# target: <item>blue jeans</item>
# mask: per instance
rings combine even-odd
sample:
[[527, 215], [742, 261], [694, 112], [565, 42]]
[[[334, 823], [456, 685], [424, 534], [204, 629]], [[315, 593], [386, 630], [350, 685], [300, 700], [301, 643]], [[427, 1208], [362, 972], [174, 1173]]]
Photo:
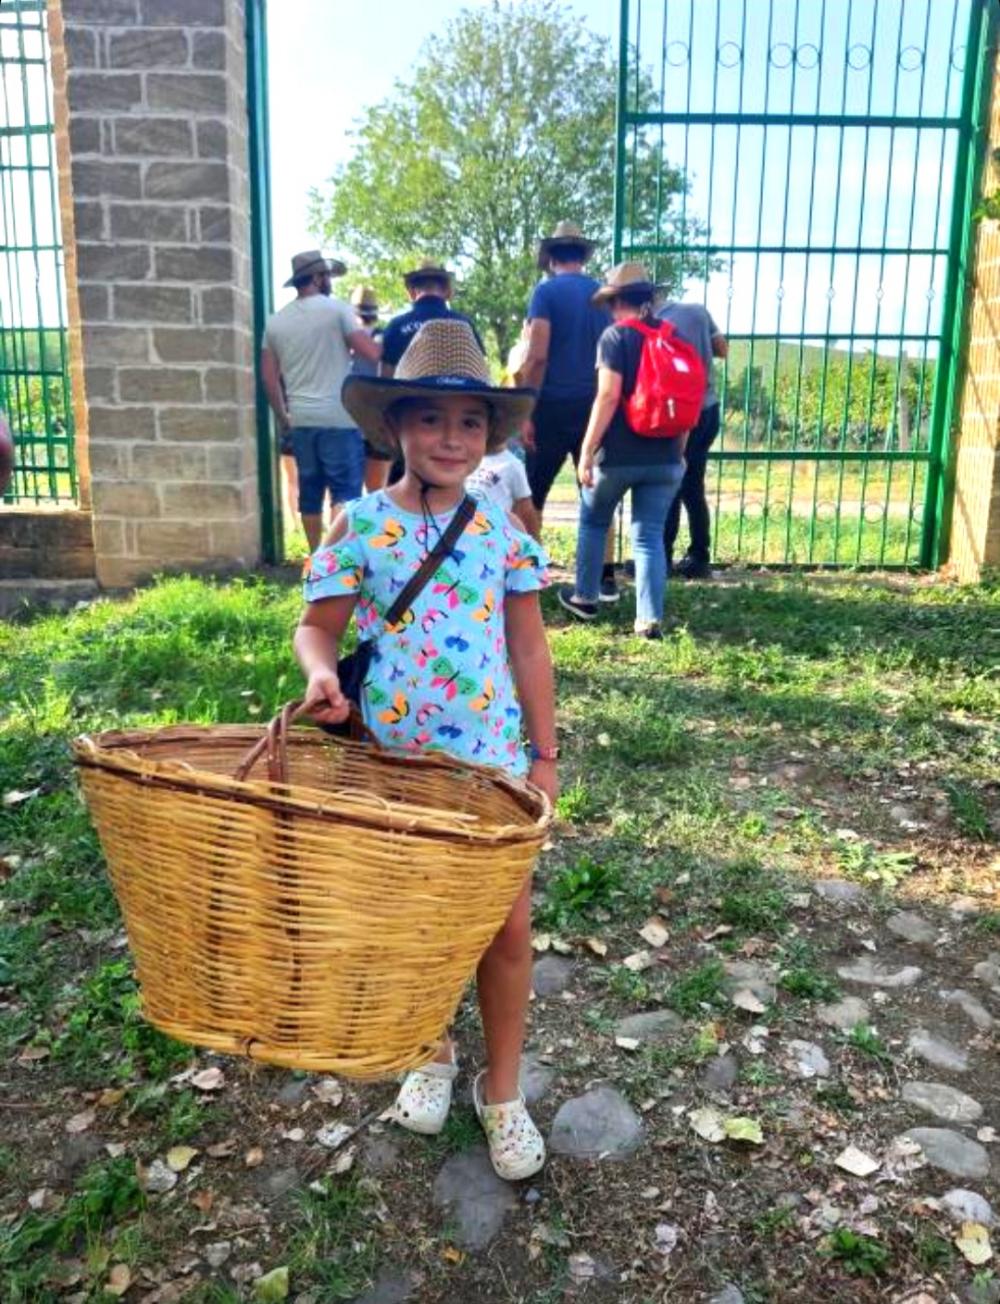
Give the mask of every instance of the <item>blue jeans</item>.
[[664, 543], [664, 528], [669, 511], [683, 478], [684, 462], [635, 466], [594, 467], [594, 487], [582, 489], [577, 541], [576, 596], [582, 600], [595, 603], [598, 599], [606, 537], [616, 509], [626, 492], [631, 491], [631, 531], [636, 570], [636, 624], [638, 628], [662, 622], [667, 571]]
[[299, 474], [299, 512], [304, 515], [318, 515], [322, 513], [325, 494], [328, 489], [333, 503], [343, 503], [360, 497], [363, 490], [364, 468], [364, 446], [360, 431], [355, 428], [296, 427], [291, 430], [293, 450]]

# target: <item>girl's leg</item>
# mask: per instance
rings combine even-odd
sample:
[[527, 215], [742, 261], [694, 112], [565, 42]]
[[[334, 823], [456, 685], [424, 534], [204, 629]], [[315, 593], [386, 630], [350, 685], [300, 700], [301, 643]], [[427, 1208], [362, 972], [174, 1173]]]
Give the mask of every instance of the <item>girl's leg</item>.
[[582, 602], [594, 603], [598, 601], [601, 576], [609, 532], [616, 508], [630, 483], [616, 467], [607, 471], [599, 467], [595, 469], [594, 487], [581, 490], [578, 530], [575, 597]]
[[633, 549], [636, 565], [636, 629], [662, 623], [667, 575], [664, 530], [668, 512], [679, 488], [684, 472], [683, 464], [672, 464], [661, 467], [642, 468], [645, 474], [632, 485], [632, 527]]
[[487, 1051], [488, 1069], [483, 1085], [484, 1103], [502, 1103], [518, 1098], [520, 1061], [524, 1041], [526, 1016], [530, 998], [532, 967], [531, 931], [531, 881], [529, 877], [501, 929], [482, 958], [477, 973], [478, 997]]

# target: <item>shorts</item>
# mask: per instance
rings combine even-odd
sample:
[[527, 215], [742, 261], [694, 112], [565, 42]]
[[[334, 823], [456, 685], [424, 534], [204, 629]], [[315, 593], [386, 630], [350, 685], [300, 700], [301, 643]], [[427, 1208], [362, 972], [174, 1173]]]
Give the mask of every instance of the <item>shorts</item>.
[[294, 451], [291, 431], [289, 430], [281, 434], [279, 442], [279, 450], [280, 456], [294, 456]]
[[537, 403], [533, 417], [534, 425], [534, 450], [527, 450], [525, 465], [535, 507], [541, 512], [555, 480], [568, 456], [577, 464], [592, 405], [591, 399], [542, 400]]
[[395, 454], [386, 452], [370, 443], [367, 439], [363, 440], [365, 458], [377, 461], [392, 462], [395, 458]]
[[355, 428], [332, 428], [298, 427], [291, 430], [293, 449], [299, 475], [299, 512], [304, 515], [318, 515], [323, 511], [324, 498], [328, 491], [333, 503], [343, 503], [360, 497], [363, 491], [364, 449], [360, 431]]

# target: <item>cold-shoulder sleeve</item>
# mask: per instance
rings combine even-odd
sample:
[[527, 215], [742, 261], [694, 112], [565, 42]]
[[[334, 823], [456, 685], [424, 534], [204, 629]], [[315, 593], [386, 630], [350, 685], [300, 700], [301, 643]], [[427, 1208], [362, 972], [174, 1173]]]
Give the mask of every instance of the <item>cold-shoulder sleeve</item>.
[[505, 591], [512, 594], [539, 591], [549, 585], [549, 558], [541, 544], [525, 532], [517, 528], [508, 521], [505, 527], [506, 554], [505, 561]]
[[365, 561], [362, 541], [355, 527], [354, 518], [349, 516], [349, 528], [344, 537], [333, 544], [320, 546], [310, 559], [309, 567], [304, 583], [304, 596], [307, 603], [333, 597], [358, 596], [365, 570]]

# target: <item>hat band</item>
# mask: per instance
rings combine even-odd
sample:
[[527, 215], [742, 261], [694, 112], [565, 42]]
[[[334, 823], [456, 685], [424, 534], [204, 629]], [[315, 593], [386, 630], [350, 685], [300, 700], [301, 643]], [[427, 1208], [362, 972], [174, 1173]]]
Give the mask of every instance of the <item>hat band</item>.
[[395, 379], [403, 383], [420, 384], [432, 387], [459, 389], [475, 389], [479, 390], [490, 385], [489, 380], [467, 376], [457, 375], [436, 374], [425, 377], [401, 377], [397, 371]]

